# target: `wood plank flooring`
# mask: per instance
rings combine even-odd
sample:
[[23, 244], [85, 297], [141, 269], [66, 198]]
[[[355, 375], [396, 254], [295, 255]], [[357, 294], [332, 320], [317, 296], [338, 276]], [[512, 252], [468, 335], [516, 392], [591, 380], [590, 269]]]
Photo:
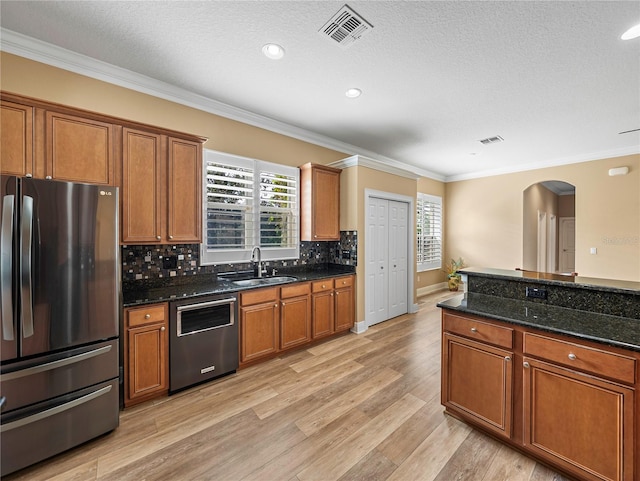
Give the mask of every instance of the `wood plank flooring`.
[[359, 335], [351, 334], [254, 366], [218, 381], [202, 385], [158, 401], [122, 411], [120, 427], [113, 432], [39, 464], [4, 478], [8, 481], [26, 480], [105, 481], [147, 480], [290, 481], [364, 480], [368, 481], [457, 480], [497, 481], [561, 481], [565, 478], [444, 413], [440, 401], [440, 312], [435, 303], [451, 295], [445, 291], [420, 298], [420, 312], [402, 316], [378, 325]]

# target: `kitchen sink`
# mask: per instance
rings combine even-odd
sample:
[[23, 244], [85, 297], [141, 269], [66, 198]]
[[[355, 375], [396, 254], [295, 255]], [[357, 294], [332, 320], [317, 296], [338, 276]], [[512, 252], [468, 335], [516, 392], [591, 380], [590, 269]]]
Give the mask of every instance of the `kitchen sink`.
[[257, 286], [278, 284], [290, 282], [298, 280], [294, 277], [288, 276], [276, 276], [272, 277], [256, 278], [240, 280], [232, 281], [235, 285], [243, 287], [253, 287]]

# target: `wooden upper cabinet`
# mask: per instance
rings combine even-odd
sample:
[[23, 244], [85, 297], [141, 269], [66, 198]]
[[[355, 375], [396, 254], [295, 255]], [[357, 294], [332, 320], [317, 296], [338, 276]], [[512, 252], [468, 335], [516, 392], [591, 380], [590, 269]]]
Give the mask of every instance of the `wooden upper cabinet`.
[[161, 195], [163, 157], [163, 144], [161, 135], [125, 128], [123, 132], [122, 173], [122, 239], [124, 243], [159, 243], [162, 239]]
[[200, 243], [202, 236], [202, 147], [200, 143], [169, 137], [168, 142], [168, 238], [169, 242], [194, 243]]
[[51, 111], [47, 111], [45, 115], [45, 138], [46, 145], [45, 178], [75, 182], [82, 182], [107, 185], [116, 185], [115, 174], [114, 147], [114, 124]]
[[122, 181], [122, 242], [132, 244], [154, 244], [199, 243], [201, 238], [202, 194], [202, 146], [200, 142], [184, 140], [134, 129], [123, 128]]
[[340, 239], [340, 176], [341, 170], [325, 166], [308, 163], [300, 167], [301, 212], [300, 217], [302, 241], [327, 241]]
[[0, 107], [0, 165], [2, 174], [22, 176], [33, 175], [34, 168], [33, 161], [33, 148], [34, 138], [33, 121], [34, 111], [33, 107], [7, 101], [3, 101]]

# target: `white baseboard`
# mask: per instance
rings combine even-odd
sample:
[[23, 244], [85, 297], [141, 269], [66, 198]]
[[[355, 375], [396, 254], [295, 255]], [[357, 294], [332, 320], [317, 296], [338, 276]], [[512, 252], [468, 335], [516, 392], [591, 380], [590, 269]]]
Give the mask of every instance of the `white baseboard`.
[[448, 288], [448, 284], [447, 282], [443, 282], [441, 283], [435, 284], [417, 289], [416, 293], [417, 297], [421, 297], [438, 291], [443, 290]]
[[360, 322], [356, 322], [354, 326], [351, 330], [351, 332], [353, 332], [356, 334], [360, 334], [368, 330], [368, 325], [366, 321], [358, 321]]

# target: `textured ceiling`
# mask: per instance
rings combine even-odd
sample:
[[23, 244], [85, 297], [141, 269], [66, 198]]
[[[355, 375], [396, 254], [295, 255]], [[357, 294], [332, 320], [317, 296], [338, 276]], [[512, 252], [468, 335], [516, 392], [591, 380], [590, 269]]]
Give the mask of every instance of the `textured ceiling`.
[[[640, 132], [618, 135], [622, 131], [640, 128], [640, 39], [625, 41], [618, 39], [625, 30], [640, 21], [640, 1], [505, 1], [354, 1], [347, 4], [374, 26], [372, 30], [346, 50], [317, 32], [343, 5], [344, 1], [179, 1], [19, 2], [0, 1], [1, 27], [112, 64], [212, 99], [354, 146], [353, 153], [374, 154], [452, 179], [468, 175], [521, 169], [640, 152]], [[283, 60], [267, 60], [260, 51], [266, 42], [280, 43], [287, 51]], [[364, 93], [359, 99], [347, 99], [343, 94], [348, 87], [359, 87]], [[481, 145], [478, 140], [498, 134], [505, 139], [501, 144]]]

